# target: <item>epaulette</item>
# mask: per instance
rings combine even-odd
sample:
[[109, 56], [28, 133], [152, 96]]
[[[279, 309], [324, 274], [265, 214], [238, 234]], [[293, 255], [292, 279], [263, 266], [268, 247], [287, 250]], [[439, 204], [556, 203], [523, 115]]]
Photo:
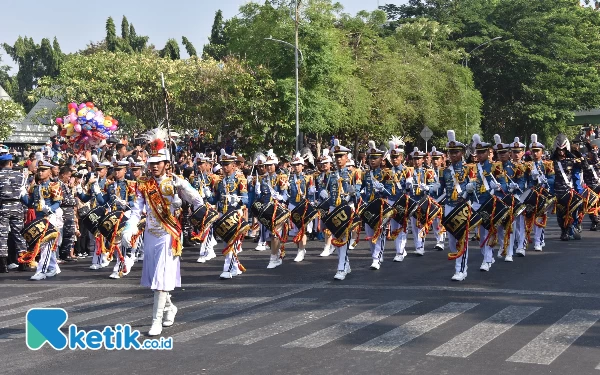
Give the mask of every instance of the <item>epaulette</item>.
[[49, 184], [49, 188], [51, 195], [52, 196], [54, 200], [62, 200], [62, 190], [61, 186], [59, 182], [50, 182]]

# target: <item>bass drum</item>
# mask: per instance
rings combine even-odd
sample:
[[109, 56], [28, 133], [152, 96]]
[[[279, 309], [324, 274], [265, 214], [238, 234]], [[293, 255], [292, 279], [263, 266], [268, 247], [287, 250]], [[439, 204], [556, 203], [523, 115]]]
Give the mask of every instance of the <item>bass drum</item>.
[[31, 250], [35, 247], [38, 242], [42, 244], [57, 238], [58, 236], [58, 232], [56, 228], [45, 218], [40, 218], [31, 222], [20, 231], [27, 245], [27, 249]]
[[241, 210], [231, 210], [216, 220], [213, 226], [216, 235], [229, 245], [235, 241], [238, 237], [243, 235], [250, 230], [250, 224], [244, 220]]
[[291, 220], [297, 228], [308, 225], [318, 214], [317, 210], [307, 199], [303, 199], [291, 212]]
[[434, 217], [440, 215], [442, 208], [438, 202], [434, 199], [429, 196], [424, 196], [418, 203], [416, 210], [413, 212], [412, 216], [416, 218], [421, 225], [424, 225], [429, 222], [433, 220]]
[[82, 225], [91, 233], [95, 236], [98, 234], [98, 227], [101, 221], [104, 217], [106, 215], [107, 209], [101, 206], [91, 209], [81, 220]]
[[[261, 201], [257, 201], [252, 204], [251, 209], [252, 213], [258, 220], [258, 221], [272, 232], [282, 224], [289, 219], [291, 214], [289, 210], [281, 204], [274, 205], [276, 204], [272, 201], [271, 201], [264, 205]], [[273, 218], [275, 212], [275, 218]]]
[[506, 228], [509, 224], [510, 212], [511, 208], [513, 212], [512, 214], [513, 218], [516, 218], [524, 212], [527, 206], [519, 201], [514, 195], [509, 194], [502, 198], [502, 200], [506, 205], [509, 209], [509, 213], [500, 224]]
[[392, 207], [396, 213], [393, 218], [396, 222], [400, 224], [404, 223], [404, 220], [413, 215], [416, 210], [418, 206], [418, 202], [412, 198], [408, 194], [404, 194], [394, 203]]
[[212, 224], [218, 219], [218, 212], [211, 207], [205, 205], [201, 205], [193, 212], [190, 218], [190, 221], [193, 226], [198, 229], [202, 232]]
[[460, 239], [464, 236], [469, 234], [465, 232], [468, 225], [471, 230], [481, 223], [481, 218], [478, 212], [471, 208], [469, 203], [467, 201], [463, 201], [453, 208], [442, 220], [442, 224], [448, 233], [452, 234], [456, 239]]
[[557, 197], [557, 210], [563, 211], [563, 213], [566, 209], [569, 214], [573, 212], [580, 206], [583, 204], [583, 197], [577, 193], [573, 188], [565, 193]]
[[379, 227], [384, 226], [394, 214], [393, 208], [388, 204], [386, 200], [382, 199], [375, 199], [366, 206], [362, 211], [360, 215], [364, 223], [366, 223], [370, 227], [375, 230]]
[[509, 207], [500, 199], [495, 196], [491, 196], [479, 209], [478, 212], [481, 218], [481, 223], [482, 227], [489, 231], [493, 226], [498, 226], [503, 221], [505, 217], [509, 212]]
[[124, 211], [119, 210], [115, 211], [112, 211], [108, 213], [101, 219], [97, 228], [98, 232], [105, 238], [110, 241], [114, 235], [114, 240], [113, 244], [116, 244], [120, 242], [121, 236], [125, 226], [128, 219], [124, 214]]

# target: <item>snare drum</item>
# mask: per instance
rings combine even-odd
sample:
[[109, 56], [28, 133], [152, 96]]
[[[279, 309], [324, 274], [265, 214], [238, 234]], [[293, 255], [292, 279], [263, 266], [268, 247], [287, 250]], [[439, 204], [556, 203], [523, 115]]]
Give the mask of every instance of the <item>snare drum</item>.
[[[462, 237], [469, 234], [465, 232], [468, 224], [470, 229], [474, 228], [481, 223], [481, 217], [478, 212], [472, 209], [467, 201], [463, 201], [453, 208], [442, 220], [442, 224], [448, 233], [452, 234], [457, 239], [464, 238]], [[469, 219], [469, 210], [471, 214]]]
[[228, 244], [233, 243], [238, 237], [243, 235], [250, 230], [250, 224], [244, 220], [243, 215], [241, 210], [231, 210], [216, 220], [213, 226], [216, 235]]
[[363, 209], [360, 215], [363, 221], [370, 227], [374, 230], [385, 225], [389, 219], [393, 217], [395, 213], [392, 207], [388, 204], [386, 200], [380, 198], [372, 201]]
[[598, 202], [599, 197], [598, 196], [593, 190], [588, 187], [586, 187], [586, 188], [582, 194], [583, 200], [584, 209], [585, 213], [590, 214], [592, 209], [595, 208]]
[[482, 219], [481, 224], [483, 228], [489, 231], [493, 226], [497, 226], [502, 223], [504, 219], [509, 213], [509, 207], [500, 199], [495, 196], [491, 196], [477, 211]]
[[577, 193], [574, 189], [572, 189], [557, 197], [557, 209], [563, 211], [566, 209], [568, 214], [574, 212], [579, 206], [583, 204], [583, 197]]
[[307, 225], [317, 216], [318, 212], [316, 208], [312, 206], [312, 205], [307, 199], [303, 199], [291, 212], [291, 220], [297, 228], [300, 228]]
[[58, 232], [54, 226], [45, 218], [39, 218], [31, 222], [21, 230], [21, 233], [26, 242], [28, 250], [30, 250], [34, 248], [38, 242], [42, 244], [57, 238], [58, 236]]
[[[519, 201], [515, 196], [511, 194], [507, 194], [502, 200], [510, 210], [512, 209], [512, 213], [513, 219], [519, 216], [528, 207]], [[509, 210], [509, 215], [506, 216], [502, 222], [501, 225], [505, 227], [505, 228], [512, 223], [508, 222], [511, 215]]]
[[[258, 221], [272, 232], [287, 220], [288, 220], [291, 214], [289, 210], [281, 204], [274, 205], [276, 204], [272, 201], [265, 204], [259, 201], [255, 201], [251, 207], [252, 212], [254, 216], [258, 219]], [[274, 221], [273, 219], [274, 213], [275, 214]]]
[[342, 203], [334, 208], [331, 212], [324, 216], [322, 216], [322, 220], [325, 226], [332, 234], [333, 238], [341, 239], [344, 235], [349, 225], [351, 229], [354, 224], [355, 227], [354, 220], [351, 224], [350, 220], [352, 216], [353, 212], [353, 208], [344, 200], [342, 200]]

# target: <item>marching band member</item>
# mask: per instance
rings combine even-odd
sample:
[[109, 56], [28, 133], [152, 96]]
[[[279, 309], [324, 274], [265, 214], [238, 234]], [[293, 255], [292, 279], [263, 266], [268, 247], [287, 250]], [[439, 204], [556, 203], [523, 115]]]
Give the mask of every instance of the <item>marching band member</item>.
[[[348, 168], [351, 179], [351, 184], [356, 186], [356, 182], [362, 180], [362, 170], [356, 167], [355, 161], [353, 160], [351, 152], [348, 155], [348, 161], [345, 166]], [[353, 250], [357, 245], [358, 231], [361, 231], [359, 226], [358, 229], [351, 232], [351, 237], [349, 246], [349, 250]], [[359, 202], [360, 197], [358, 194], [351, 197], [349, 201], [356, 206]]]
[[62, 194], [63, 198], [60, 205], [63, 213], [63, 228], [60, 237], [61, 239], [58, 251], [59, 258], [64, 261], [71, 261], [76, 260], [71, 254], [79, 230], [77, 220], [75, 216], [77, 201], [74, 192], [74, 187], [71, 181], [72, 168], [68, 166], [64, 166], [60, 168], [59, 175], [59, 182], [61, 186]]
[[[574, 176], [580, 172], [581, 168], [581, 162], [571, 152], [570, 143], [567, 137], [561, 133], [556, 138], [553, 145], [553, 154], [551, 158], [553, 162], [553, 168], [555, 172], [555, 178], [552, 191], [558, 198], [574, 189], [575, 185]], [[558, 223], [561, 229], [561, 240], [566, 241], [572, 239], [581, 240], [581, 233], [575, 230], [576, 221], [578, 209], [574, 209], [570, 211], [569, 207], [557, 205], [557, 217]]]
[[[42, 161], [38, 163], [37, 176], [39, 181], [37, 185], [31, 185], [29, 189], [29, 194], [21, 197], [21, 201], [26, 205], [34, 209], [36, 219], [45, 218], [58, 229], [58, 222], [61, 221], [62, 211], [59, 206], [62, 200], [62, 191], [59, 182], [50, 182], [52, 164], [46, 161]], [[51, 277], [61, 272], [56, 259], [56, 251], [55, 240], [47, 242], [41, 245], [40, 254], [40, 259], [38, 263], [36, 272], [31, 278], [31, 280], [42, 280], [47, 277]]]
[[[303, 173], [304, 164], [304, 160], [299, 151], [291, 160], [292, 171], [289, 182], [289, 200], [288, 207], [291, 212], [303, 199], [307, 199], [312, 203], [314, 200], [316, 194], [316, 190], [312, 175], [307, 175]], [[313, 223], [312, 221], [306, 224], [306, 231], [301, 238], [298, 239], [298, 253], [294, 260], [295, 262], [299, 262], [303, 261], [306, 253], [307, 233], [312, 233]], [[292, 224], [289, 234], [292, 236], [296, 236], [301, 229]]]
[[[224, 171], [223, 177], [218, 183], [215, 193], [212, 197], [211, 204], [215, 204], [219, 213], [224, 214], [232, 210], [237, 210], [248, 204], [247, 185], [247, 181], [236, 173], [235, 163], [237, 159], [236, 156], [227, 154], [224, 149], [221, 149], [220, 162]], [[234, 252], [238, 252], [241, 247], [241, 243], [235, 243], [233, 251], [226, 253], [223, 270], [220, 276], [221, 280], [230, 279], [242, 273], [239, 267], [239, 263]]]
[[[473, 192], [471, 193], [473, 209], [478, 210], [488, 200], [492, 197], [496, 191], [507, 190], [504, 178], [497, 180], [494, 176], [501, 174], [501, 163], [493, 163], [489, 161], [489, 152], [490, 144], [481, 140], [479, 135], [475, 134], [472, 138], [473, 142], [471, 147], [475, 148], [477, 161], [476, 166], [476, 181], [470, 183], [471, 185], [468, 190]], [[480, 226], [480, 245], [482, 253], [484, 259], [480, 268], [481, 271], [489, 271], [494, 262], [492, 245], [493, 247], [495, 239], [494, 233], [490, 233], [482, 226]], [[490, 232], [494, 232], [496, 228], [491, 228]], [[498, 226], [498, 223], [493, 224]]]
[[[593, 145], [588, 141], [586, 144], [587, 152], [583, 161], [583, 179], [588, 188], [592, 189], [597, 194], [600, 190], [600, 159], [598, 155], [597, 141]], [[600, 221], [600, 217], [594, 206], [594, 211], [588, 211], [589, 217], [592, 223], [589, 231], [597, 231]]]
[[[393, 167], [385, 171], [387, 177], [386, 179], [385, 188], [390, 194], [388, 202], [391, 206], [402, 196], [405, 194], [406, 186], [406, 179], [411, 176], [411, 169], [407, 167], [403, 164], [404, 158], [404, 148], [405, 144], [402, 139], [394, 136], [388, 143], [389, 147], [388, 156]], [[390, 225], [395, 247], [395, 255], [393, 262], [402, 262], [407, 254], [405, 249], [407, 238], [407, 229], [404, 224], [392, 219]]]
[[[523, 178], [518, 181], [514, 181], [519, 185], [520, 189], [517, 193], [523, 194], [527, 185], [529, 172], [528, 167], [523, 161], [523, 157], [526, 145], [521, 143], [518, 137], [515, 137], [514, 141], [511, 145], [511, 158], [512, 164], [518, 167], [523, 174]], [[525, 213], [523, 212], [515, 219], [514, 226], [514, 234], [516, 245], [515, 253], [520, 256], [524, 256], [527, 245], [525, 218]]]
[[[368, 144], [367, 156], [370, 169], [369, 173], [365, 173], [360, 191], [363, 200], [367, 205], [377, 199], [386, 198], [390, 194], [387, 194], [384, 184], [384, 174], [381, 168], [382, 159], [385, 151], [378, 149], [374, 141], [369, 141]], [[375, 270], [379, 270], [383, 259], [383, 254], [385, 247], [386, 236], [387, 234], [384, 228], [372, 228], [365, 222], [365, 230], [368, 239], [372, 238], [369, 242], [371, 254], [372, 262], [370, 269]], [[373, 238], [378, 230], [379, 234], [378, 238]]]
[[[96, 196], [97, 203], [100, 205], [106, 205], [110, 207], [111, 211], [124, 211], [124, 217], [129, 219], [136, 195], [136, 182], [127, 180], [125, 178], [126, 169], [129, 164], [129, 161], [115, 161], [113, 167], [113, 176], [114, 181], [106, 184], [105, 185], [102, 193]], [[118, 257], [112, 273], [109, 277], [113, 279], [120, 279], [119, 271], [122, 270], [122, 274], [126, 275], [130, 272], [134, 262], [134, 254], [127, 255], [126, 253], [136, 247], [137, 243], [133, 243], [130, 248], [122, 248], [124, 260], [123, 265]]]
[[[201, 197], [205, 200], [210, 200], [213, 194], [212, 190], [213, 183], [210, 163], [210, 158], [209, 158], [203, 154], [197, 154], [197, 166], [198, 172], [196, 179], [199, 184], [198, 190]], [[211, 227], [208, 234], [202, 243], [201, 242], [199, 257], [197, 260], [198, 263], [203, 263], [217, 257], [213, 247], [217, 244], [217, 242], [214, 236], [214, 228]]]
[[[553, 192], [555, 176], [554, 163], [550, 160], [543, 160], [543, 154], [545, 146], [537, 141], [537, 134], [531, 134], [531, 142], [529, 146], [532, 156], [533, 161], [531, 163], [529, 168], [528, 183], [529, 187], [537, 186], [541, 186], [547, 189], [552, 193]], [[545, 245], [545, 232], [544, 226], [540, 225], [534, 225], [534, 251], [541, 251]], [[522, 237], [524, 238], [516, 252], [521, 256], [525, 256], [526, 242], [525, 236]], [[547, 213], [544, 213], [542, 220], [545, 224], [547, 217]]]
[[173, 325], [177, 309], [171, 300], [170, 292], [181, 285], [180, 267], [181, 243], [181, 226], [175, 217], [175, 211], [181, 207], [182, 200], [186, 201], [196, 208], [204, 203], [198, 192], [186, 181], [174, 175], [166, 176], [166, 168], [170, 161], [165, 146], [166, 132], [160, 128], [150, 132], [148, 136], [150, 141], [151, 156], [148, 160], [151, 177], [140, 178], [137, 183], [130, 218], [127, 222], [122, 237], [122, 246], [131, 248], [133, 236], [138, 232], [138, 226], [143, 210], [146, 209], [147, 217], [144, 240], [145, 256], [142, 271], [141, 286], [150, 287], [154, 292], [154, 299], [152, 323], [148, 334], [152, 336], [160, 335], [163, 326], [167, 327]]
[[[509, 144], [502, 143], [501, 138], [497, 133], [493, 136], [495, 141], [494, 150], [496, 151], [499, 161], [502, 165], [502, 175], [494, 177], [504, 178], [508, 187], [508, 191], [500, 191], [496, 192], [496, 196], [501, 199], [508, 195], [516, 195], [520, 192], [522, 193], [525, 189], [525, 180], [524, 171], [519, 164], [515, 165], [510, 159], [510, 153], [511, 147], [521, 145], [517, 137], [514, 144]], [[500, 245], [498, 252], [498, 258], [502, 258], [503, 253], [505, 262], [513, 262], [513, 253], [515, 234], [515, 220], [519, 219], [514, 217], [510, 224], [510, 229], [506, 229], [501, 224], [498, 228], [498, 241]]]
[[[330, 212], [337, 206], [342, 205], [342, 199], [348, 200], [359, 192], [362, 181], [356, 181], [356, 185], [351, 185], [351, 177], [348, 169], [346, 165], [350, 151], [347, 147], [340, 145], [339, 140], [335, 138], [334, 143], [333, 152], [335, 159], [337, 169], [328, 176], [330, 183], [320, 187], [319, 195], [324, 201], [328, 202]], [[332, 239], [332, 244], [338, 252], [338, 265], [336, 274], [334, 280], [344, 280], [347, 274], [351, 272], [349, 260], [347, 254], [350, 238]], [[340, 246], [334, 246], [337, 242]], [[350, 226], [350, 223], [345, 224]]]
[[[289, 187], [288, 176], [284, 173], [277, 173], [276, 169], [279, 161], [273, 150], [269, 150], [266, 156], [266, 160], [265, 164], [267, 169], [267, 173], [265, 177], [261, 179], [260, 185], [260, 189], [256, 191], [258, 199], [264, 204], [275, 201], [283, 203], [287, 200]], [[274, 228], [277, 233], [273, 233], [261, 224], [262, 228], [263, 238], [271, 248], [271, 254], [269, 263], [267, 267], [269, 269], [275, 268], [282, 264], [284, 252], [281, 251], [281, 247], [285, 245], [281, 240], [287, 234], [283, 232], [287, 229], [282, 227]]]
[[[78, 196], [83, 203], [91, 201], [90, 208], [92, 209], [98, 206], [98, 197], [104, 189], [107, 179], [108, 168], [111, 166], [111, 162], [102, 162], [97, 165], [95, 170], [97, 175], [92, 174], [88, 181], [87, 188], [88, 192], [84, 193], [81, 186], [77, 187]], [[108, 266], [110, 262], [107, 258], [107, 253], [102, 251], [99, 256], [98, 254], [99, 248], [103, 248], [104, 237], [99, 234], [96, 237], [93, 233], [89, 232], [89, 252], [93, 255], [90, 269], [97, 270]]]
[[[443, 173], [443, 177], [440, 182], [442, 191], [445, 193], [447, 198], [444, 209], [444, 215], [449, 216], [456, 207], [465, 200], [468, 194], [473, 193], [475, 188], [474, 181], [476, 180], [474, 167], [464, 162], [463, 157], [466, 145], [456, 140], [454, 130], [447, 130], [448, 141], [445, 145], [449, 155], [450, 163]], [[448, 244], [451, 252], [449, 258], [455, 260], [455, 272], [451, 279], [454, 281], [463, 281], [467, 276], [468, 246], [469, 234], [466, 230], [462, 238], [456, 238], [452, 233], [448, 232]], [[462, 219], [469, 220], [466, 216]]]
[[[258, 200], [261, 192], [262, 186], [262, 181], [268, 179], [268, 175], [266, 163], [267, 159], [266, 155], [258, 155], [256, 159], [257, 163], [257, 176], [254, 182], [254, 200]], [[256, 251], [261, 251], [270, 250], [270, 247], [267, 243], [266, 230], [262, 224], [258, 222], [258, 218], [252, 218], [255, 219], [258, 225], [259, 229], [259, 233], [257, 246], [255, 248]]]
[[[432, 169], [423, 167], [424, 159], [426, 153], [419, 151], [416, 146], [411, 154], [413, 162], [413, 170], [410, 177], [406, 180], [406, 189], [410, 191], [411, 197], [417, 201], [419, 201], [428, 194], [435, 181], [434, 178], [434, 173]], [[414, 216], [411, 216], [411, 225], [414, 241], [416, 254], [424, 256], [425, 237], [421, 231], [420, 224]]]
[[[324, 149], [320, 158], [319, 159], [318, 164], [320, 171], [315, 179], [318, 191], [322, 192], [323, 190], [327, 191], [330, 189], [330, 185], [335, 184], [333, 173], [331, 170], [331, 165], [333, 161], [329, 153], [330, 149]], [[323, 257], [327, 257], [335, 252], [335, 248], [332, 244], [332, 238], [328, 230], [326, 230], [323, 221], [319, 218], [319, 226], [324, 234], [325, 247], [319, 256]], [[320, 196], [322, 201], [328, 200], [328, 198], [324, 198]]]
[[[440, 181], [443, 177], [443, 173], [445, 166], [443, 163], [443, 153], [436, 150], [435, 146], [432, 146], [431, 151], [429, 155], [430, 157], [431, 169], [433, 170], [435, 183], [434, 181], [428, 194], [438, 202], [443, 193]], [[435, 250], [442, 251], [444, 250], [444, 245], [446, 233], [441, 223], [441, 217], [436, 217], [433, 222], [433, 233], [436, 240]]]

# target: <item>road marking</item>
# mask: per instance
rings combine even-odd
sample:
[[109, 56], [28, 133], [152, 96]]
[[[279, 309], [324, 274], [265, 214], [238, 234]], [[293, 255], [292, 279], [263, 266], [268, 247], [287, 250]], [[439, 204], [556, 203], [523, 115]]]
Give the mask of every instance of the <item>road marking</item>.
[[[75, 305], [65, 307], [65, 310], [70, 314], [74, 312], [106, 303], [112, 303], [131, 298], [129, 297], [109, 297], [104, 299], [90, 301]], [[21, 317], [6, 321], [0, 323], [0, 329], [5, 328], [16, 325], [23, 325], [23, 330], [25, 329], [24, 325], [26, 321]], [[72, 323], [73, 317], [69, 317], [69, 319], [66, 324]], [[4, 335], [0, 335], [0, 339], [5, 338], [6, 334]]]
[[525, 363], [542, 364], [549, 365], [586, 331], [596, 323], [600, 318], [600, 310], [584, 310], [574, 309], [568, 313], [509, 358], [507, 361]]
[[327, 328], [321, 330], [284, 345], [282, 346], [289, 348], [295, 347], [312, 348], [317, 348], [367, 326], [377, 322], [419, 303], [421, 301], [407, 300], [395, 300], [379, 306], [371, 310], [367, 311]]
[[[27, 306], [23, 306], [15, 308], [8, 310], [0, 311], [0, 317], [16, 314], [20, 314], [25, 312], [33, 308], [41, 308], [59, 305], [73, 302], [81, 300], [87, 297], [65, 297], [49, 301], [36, 303]], [[24, 316], [22, 319], [24, 320]]]
[[307, 312], [290, 318], [286, 321], [273, 323], [265, 327], [259, 328], [235, 337], [219, 342], [219, 344], [234, 344], [249, 345], [262, 340], [307, 324], [332, 314], [364, 300], [357, 300], [343, 299], [323, 306], [319, 306], [315, 309], [311, 310]]
[[172, 336], [176, 343], [185, 342], [201, 337], [260, 318], [281, 310], [300, 304], [308, 303], [315, 300], [315, 298], [293, 298], [269, 305], [268, 305], [231, 317], [225, 317], [216, 321], [194, 328], [179, 333]]
[[473, 308], [479, 304], [475, 303], [459, 303], [451, 302], [441, 307], [426, 314], [416, 318], [400, 326], [353, 349], [354, 350], [385, 352], [389, 352], [405, 344], [463, 313]]
[[541, 307], [529, 306], [509, 306], [485, 320], [481, 322], [432, 351], [427, 355], [438, 356], [465, 358], [469, 356], [535, 312]]
[[[186, 300], [179, 302], [174, 300], [173, 302], [178, 309], [178, 316], [182, 317], [181, 316], [186, 313], [182, 311], [183, 309], [206, 303], [214, 302], [220, 299], [220, 297], [194, 297], [194, 298]], [[147, 311], [141, 311], [133, 314], [128, 314], [124, 320], [116, 320], [114, 324], [132, 324], [138, 321], [146, 319], [151, 319], [152, 315]]]
[[5, 299], [1, 300], [0, 301], [0, 307], [4, 308], [8, 306], [25, 302], [30, 302], [37, 299], [39, 299], [42, 297], [32, 297], [29, 295], [24, 295], [26, 296], [14, 297], [6, 297]]

